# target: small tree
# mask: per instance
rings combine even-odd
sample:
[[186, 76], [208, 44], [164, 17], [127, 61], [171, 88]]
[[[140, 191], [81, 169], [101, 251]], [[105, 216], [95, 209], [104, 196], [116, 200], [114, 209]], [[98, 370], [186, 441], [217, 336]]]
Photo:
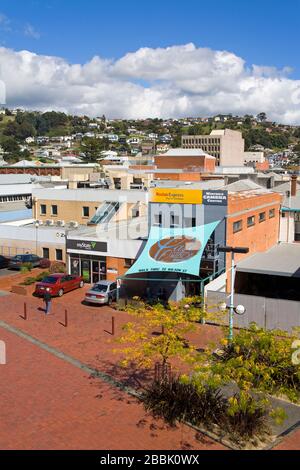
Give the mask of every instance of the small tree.
[[[133, 362], [137, 367], [152, 368], [156, 362], [160, 363], [163, 371], [171, 358], [179, 359], [181, 362], [190, 363], [194, 363], [197, 353], [195, 347], [187, 342], [185, 335], [195, 329], [195, 322], [200, 320], [205, 315], [200, 305], [200, 299], [195, 297], [185, 299], [179, 303], [170, 303], [166, 305], [158, 303], [154, 305], [149, 305], [142, 301], [138, 300], [137, 306], [128, 306], [128, 313], [134, 317], [135, 321], [130, 322], [123, 326], [123, 330], [124, 334], [117, 340], [120, 344], [125, 345], [121, 350], [123, 357], [121, 364], [126, 367]], [[162, 327], [164, 329], [160, 335], [157, 330], [161, 331]]]

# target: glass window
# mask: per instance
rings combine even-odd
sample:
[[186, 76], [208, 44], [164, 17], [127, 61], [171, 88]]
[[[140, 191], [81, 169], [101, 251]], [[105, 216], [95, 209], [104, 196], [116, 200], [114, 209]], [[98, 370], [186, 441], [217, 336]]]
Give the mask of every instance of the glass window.
[[242, 230], [242, 220], [240, 220], [233, 223], [233, 233], [236, 233]]
[[47, 206], [45, 204], [41, 204], [40, 207], [40, 214], [42, 215], [46, 215], [47, 211]]
[[274, 208], [270, 210], [269, 213], [269, 217], [270, 219], [275, 217], [275, 209]]
[[50, 248], [42, 248], [43, 254], [43, 258], [48, 259], [50, 258], [49, 249]]
[[51, 212], [53, 216], [57, 216], [58, 214], [58, 210], [57, 205], [52, 205], [51, 208]]
[[267, 213], [263, 212], [259, 214], [259, 221], [260, 223], [266, 220], [266, 214]]
[[251, 216], [247, 218], [247, 226], [250, 227], [251, 227], [255, 225], [255, 216]]
[[85, 206], [83, 208], [83, 217], [89, 217], [90, 214], [89, 207]]
[[63, 253], [62, 249], [56, 249], [56, 260], [58, 261], [62, 261], [63, 259]]
[[125, 259], [125, 267], [129, 267], [128, 268], [132, 266], [132, 260], [130, 259]]

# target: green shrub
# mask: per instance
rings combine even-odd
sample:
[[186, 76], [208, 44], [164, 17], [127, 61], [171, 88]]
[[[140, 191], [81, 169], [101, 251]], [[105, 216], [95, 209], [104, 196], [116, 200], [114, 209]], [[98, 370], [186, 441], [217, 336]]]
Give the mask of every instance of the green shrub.
[[29, 277], [25, 279], [20, 285], [25, 286], [29, 286], [35, 283], [36, 281], [37, 280], [33, 277]]
[[50, 272], [49, 271], [45, 271], [39, 274], [39, 275], [35, 277], [35, 281], [38, 282], [42, 281], [45, 277], [49, 276]]
[[262, 436], [270, 431], [268, 420], [270, 412], [267, 400], [259, 400], [247, 393], [243, 391], [228, 399], [228, 404], [229, 404], [224, 421], [224, 427], [230, 435], [238, 440], [241, 438], [249, 440], [253, 438]]
[[232, 342], [226, 344], [222, 355], [214, 358], [214, 364], [212, 364], [212, 373], [223, 377], [225, 381], [235, 381], [241, 389], [248, 390], [252, 388], [272, 394], [276, 395], [285, 395], [291, 400], [297, 402], [300, 397], [300, 368], [292, 363], [292, 345], [294, 338], [288, 337], [286, 333], [282, 332], [265, 330], [254, 325], [248, 330], [241, 330], [234, 338]]
[[25, 263], [23, 263], [21, 267], [21, 272], [24, 272], [25, 273], [29, 271], [30, 272], [31, 272], [33, 267], [32, 264], [33, 263], [27, 262]]

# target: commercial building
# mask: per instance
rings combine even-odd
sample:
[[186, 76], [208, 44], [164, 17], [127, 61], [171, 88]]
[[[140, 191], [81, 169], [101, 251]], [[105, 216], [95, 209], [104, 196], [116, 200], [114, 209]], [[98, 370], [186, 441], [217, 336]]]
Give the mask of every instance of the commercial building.
[[201, 149], [205, 152], [215, 157], [217, 166], [244, 166], [244, 155], [245, 143], [241, 132], [228, 129], [223, 130], [213, 130], [210, 135], [186, 135], [182, 136], [182, 147], [186, 149]]

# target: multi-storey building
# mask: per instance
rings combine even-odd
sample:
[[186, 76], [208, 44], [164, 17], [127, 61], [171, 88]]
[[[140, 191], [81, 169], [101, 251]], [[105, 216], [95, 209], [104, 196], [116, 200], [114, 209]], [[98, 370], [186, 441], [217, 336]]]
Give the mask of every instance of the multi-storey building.
[[244, 166], [244, 155], [245, 143], [241, 132], [228, 129], [223, 130], [213, 130], [210, 135], [186, 135], [182, 136], [182, 147], [188, 149], [200, 149], [216, 158], [216, 165], [221, 166]]

